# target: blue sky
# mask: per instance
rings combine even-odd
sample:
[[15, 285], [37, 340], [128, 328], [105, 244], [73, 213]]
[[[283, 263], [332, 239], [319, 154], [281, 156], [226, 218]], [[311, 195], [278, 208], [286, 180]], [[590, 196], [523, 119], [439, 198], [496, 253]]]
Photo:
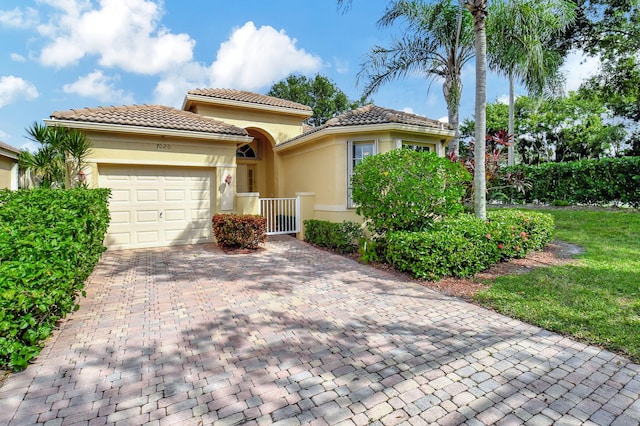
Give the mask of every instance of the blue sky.
[[[180, 108], [186, 91], [196, 88], [230, 88], [264, 93], [274, 84], [293, 72], [312, 76], [319, 73], [327, 76], [352, 99], [358, 98], [362, 88], [356, 85], [356, 76], [366, 52], [376, 44], [388, 46], [393, 37], [401, 34], [401, 26], [389, 29], [379, 29], [377, 23], [389, 0], [353, 0], [351, 9], [342, 14], [334, 0], [56, 0], [1, 0], [0, 8], [0, 140], [19, 148], [28, 146], [25, 128], [59, 110], [123, 104], [161, 104]], [[422, 76], [416, 75], [385, 86], [371, 97], [377, 105], [411, 112], [436, 119], [446, 118], [446, 109], [439, 80], [431, 84]], [[475, 71], [473, 61], [464, 69], [461, 119], [473, 115]], [[594, 69], [594, 62], [582, 63], [578, 54], [569, 59], [567, 82], [573, 86]], [[505, 97], [508, 89], [506, 80], [490, 73], [487, 85], [489, 102]]]

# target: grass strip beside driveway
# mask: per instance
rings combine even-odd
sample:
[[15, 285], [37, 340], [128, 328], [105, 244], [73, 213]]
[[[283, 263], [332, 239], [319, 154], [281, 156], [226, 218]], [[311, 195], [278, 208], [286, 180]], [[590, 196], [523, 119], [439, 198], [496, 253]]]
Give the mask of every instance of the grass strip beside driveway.
[[477, 301], [500, 312], [547, 329], [571, 336], [625, 355], [640, 363], [640, 213], [622, 211], [556, 209], [541, 210], [552, 214], [556, 223], [556, 239], [579, 245], [585, 250], [576, 264], [537, 269], [528, 274], [498, 277], [489, 288], [476, 296]]

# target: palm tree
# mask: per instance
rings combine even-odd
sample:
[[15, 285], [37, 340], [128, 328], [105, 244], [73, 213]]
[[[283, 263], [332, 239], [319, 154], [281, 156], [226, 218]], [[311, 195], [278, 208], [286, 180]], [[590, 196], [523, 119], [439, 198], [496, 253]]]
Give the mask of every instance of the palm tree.
[[[559, 69], [562, 64], [562, 58], [559, 52], [553, 49], [553, 38], [564, 30], [575, 19], [575, 3], [568, 0], [506, 0], [492, 3], [487, 22], [487, 31], [491, 35], [488, 47], [488, 57], [490, 69], [503, 73], [509, 78], [509, 133], [513, 139], [515, 101], [514, 84], [515, 80], [521, 81], [532, 95], [539, 96], [549, 84], [559, 81], [558, 77]], [[512, 142], [508, 148], [508, 165], [514, 165], [514, 147]]]
[[474, 214], [481, 219], [486, 219], [486, 182], [485, 161], [486, 139], [486, 67], [487, 63], [486, 56], [487, 47], [486, 36], [486, 19], [488, 11], [488, 0], [460, 0], [471, 13], [474, 21], [476, 76], [475, 104], [474, 167]]
[[461, 74], [463, 66], [473, 57], [473, 35], [472, 17], [465, 9], [451, 0], [439, 0], [431, 4], [418, 0], [398, 0], [391, 3], [378, 23], [382, 27], [388, 27], [400, 19], [405, 19], [407, 26], [403, 37], [394, 41], [391, 47], [376, 46], [368, 53], [357, 80], [366, 80], [363, 97], [368, 97], [386, 83], [406, 76], [412, 72], [424, 73], [429, 79], [443, 78], [443, 91], [448, 111], [448, 121], [456, 132], [456, 137], [449, 143], [449, 150], [458, 154], [458, 141], [459, 109], [462, 86]]
[[[37, 185], [44, 188], [52, 188], [62, 186], [64, 177], [63, 160], [61, 156], [50, 146], [43, 146], [34, 154], [27, 151], [22, 151], [19, 153], [18, 160], [19, 167], [26, 172], [31, 173]], [[29, 187], [26, 181], [24, 187]]]
[[85, 166], [86, 157], [91, 149], [91, 145], [85, 134], [75, 129], [70, 129], [62, 127], [48, 127], [35, 122], [27, 131], [30, 139], [41, 144], [41, 146], [36, 154], [32, 154], [26, 151], [21, 152], [19, 159], [19, 165], [23, 170], [32, 172], [43, 187], [75, 187], [83, 184], [84, 180], [83, 170]]

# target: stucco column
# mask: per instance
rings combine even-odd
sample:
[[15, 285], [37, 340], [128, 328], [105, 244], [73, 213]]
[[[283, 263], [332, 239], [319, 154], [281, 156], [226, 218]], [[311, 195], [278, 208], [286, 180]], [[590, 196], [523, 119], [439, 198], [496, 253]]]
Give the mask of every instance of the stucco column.
[[260, 193], [256, 192], [250, 193], [240, 193], [236, 194], [236, 213], [242, 215], [260, 215], [259, 206], [259, 201]]
[[304, 240], [305, 229], [304, 228], [304, 220], [311, 219], [315, 218], [315, 192], [299, 192], [294, 195], [300, 198], [300, 231], [297, 235], [298, 240]]

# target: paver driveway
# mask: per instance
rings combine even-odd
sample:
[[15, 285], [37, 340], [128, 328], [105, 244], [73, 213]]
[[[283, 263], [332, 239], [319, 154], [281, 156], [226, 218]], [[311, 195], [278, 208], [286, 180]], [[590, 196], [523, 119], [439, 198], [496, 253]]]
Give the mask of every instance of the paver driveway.
[[397, 277], [310, 247], [287, 237], [274, 240], [259, 254], [225, 255], [212, 245], [106, 253], [88, 283], [81, 309], [63, 322], [38, 359], [27, 371], [12, 376], [0, 390], [0, 424], [187, 424], [357, 424], [411, 425], [430, 424], [602, 424], [638, 425], [640, 417], [640, 367], [614, 355], [413, 284], [399, 281]]

